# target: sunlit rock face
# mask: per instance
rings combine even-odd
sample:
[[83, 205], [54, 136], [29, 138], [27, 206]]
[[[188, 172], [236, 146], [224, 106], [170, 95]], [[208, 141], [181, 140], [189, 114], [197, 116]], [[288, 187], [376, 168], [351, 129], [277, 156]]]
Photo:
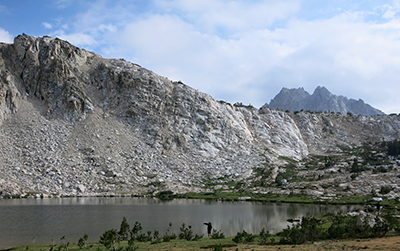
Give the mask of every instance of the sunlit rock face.
[[323, 112], [331, 112], [345, 114], [350, 113], [358, 115], [372, 116], [373, 115], [383, 115], [383, 112], [365, 103], [360, 98], [359, 100], [349, 99], [343, 96], [334, 95], [325, 88], [318, 86], [312, 95], [311, 95], [302, 88], [294, 89], [283, 88], [271, 101], [270, 104], [265, 104], [264, 107], [286, 111], [287, 110], [292, 112], [304, 110], [304, 111]]
[[359, 145], [366, 141], [394, 140], [399, 137], [400, 122], [398, 116], [347, 116], [336, 114], [287, 113], [267, 108], [240, 107], [216, 100], [204, 93], [200, 92], [181, 82], [175, 82], [122, 59], [105, 59], [98, 55], [76, 47], [65, 41], [48, 37], [38, 38], [26, 35], [16, 37], [13, 44], [0, 44], [0, 195], [4, 194], [83, 195], [131, 194], [167, 190], [181, 193], [189, 191], [204, 191], [204, 181], [218, 178], [246, 182], [253, 174], [254, 168], [270, 168], [282, 164], [282, 156], [299, 160], [310, 154], [322, 154], [333, 151], [340, 151], [338, 145]]

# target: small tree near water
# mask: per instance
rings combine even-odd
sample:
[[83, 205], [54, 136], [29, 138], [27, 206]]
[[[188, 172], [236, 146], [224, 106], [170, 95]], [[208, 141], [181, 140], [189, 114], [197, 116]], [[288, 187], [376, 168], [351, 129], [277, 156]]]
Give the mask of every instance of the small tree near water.
[[140, 235], [143, 228], [144, 227], [142, 227], [140, 222], [136, 221], [130, 233], [131, 233], [131, 239], [134, 238], [132, 239], [137, 239], [139, 235]]
[[259, 244], [263, 245], [268, 243], [269, 241], [269, 237], [270, 239], [271, 235], [268, 230], [267, 232], [263, 227], [259, 235]]
[[130, 228], [129, 224], [128, 224], [126, 219], [124, 216], [123, 219], [121, 223], [120, 230], [118, 233], [120, 240], [128, 240]]
[[199, 235], [197, 234], [193, 235], [192, 227], [190, 226], [186, 227], [184, 223], [183, 223], [181, 228], [180, 229], [181, 233], [179, 235], [179, 239], [185, 239], [189, 241], [196, 241], [200, 240], [203, 236], [204, 235]]
[[163, 236], [163, 240], [164, 242], [168, 242], [173, 239], [175, 239], [178, 237], [173, 233], [171, 231], [172, 223], [169, 223], [169, 227], [166, 232]]
[[78, 240], [78, 245], [80, 249], [85, 248], [87, 248], [87, 245], [88, 235], [86, 234]]
[[244, 229], [242, 232], [238, 232], [236, 236], [232, 239], [235, 243], [246, 243], [253, 242], [256, 237], [256, 236], [250, 233], [247, 233]]
[[191, 228], [191, 226], [186, 227], [185, 224], [186, 223], [183, 223], [181, 228], [180, 229], [181, 233], [179, 235], [179, 239], [185, 239], [189, 241], [193, 238], [193, 232]]
[[225, 237], [225, 235], [220, 231], [222, 230], [217, 230], [213, 229], [213, 231], [211, 235], [211, 239], [224, 239]]
[[99, 243], [104, 245], [107, 249], [110, 249], [114, 251], [116, 250], [118, 245], [117, 244], [119, 241], [119, 237], [118, 233], [116, 229], [113, 229], [105, 231], [101, 237], [100, 235], [100, 239]]

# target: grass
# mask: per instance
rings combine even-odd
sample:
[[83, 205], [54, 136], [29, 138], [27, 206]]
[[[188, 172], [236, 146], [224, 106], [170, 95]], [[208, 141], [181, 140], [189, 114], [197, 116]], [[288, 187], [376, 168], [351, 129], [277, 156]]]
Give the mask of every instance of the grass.
[[[229, 237], [224, 239], [217, 239], [203, 238], [198, 241], [172, 240], [169, 242], [163, 242], [155, 244], [151, 244], [151, 242], [135, 242], [135, 246], [140, 250], [203, 250], [211, 250], [218, 246], [222, 246], [223, 250], [236, 250], [237, 247], [240, 250], [246, 250], [250, 246], [258, 246], [257, 243], [241, 244], [237, 244], [232, 241], [233, 237]], [[107, 250], [102, 244], [96, 243], [91, 243], [87, 245], [89, 247], [80, 249], [76, 243], [68, 245], [68, 249], [64, 248], [57, 244], [53, 245], [49, 244], [43, 245], [23, 245], [14, 247], [7, 250], [18, 251], [39, 251], [58, 250], [62, 251], [67, 250], [72, 251], [76, 250], [85, 251], [85, 250], [92, 251]], [[124, 248], [128, 246], [127, 241], [121, 241], [118, 246]]]
[[217, 200], [215, 199], [234, 200], [238, 200], [239, 197], [243, 197], [248, 195], [245, 193], [226, 193], [222, 191], [215, 191], [217, 192], [203, 193], [188, 193], [181, 195], [179, 195], [179, 198], [194, 199], [212, 199]]
[[[251, 193], [241, 192], [243, 193], [235, 192], [231, 193], [227, 192], [217, 191], [210, 193], [188, 193], [180, 195], [173, 195], [177, 198], [197, 199], [216, 200], [224, 200], [233, 201], [237, 200], [241, 197], [250, 197], [247, 201], [269, 202], [294, 203], [317, 204], [326, 204], [339, 205], [343, 204], [360, 205], [364, 205], [368, 204], [374, 206], [377, 202], [372, 201], [373, 195], [346, 195], [324, 200], [309, 195], [295, 194], [284, 195], [276, 194], [265, 194]], [[390, 208], [400, 207], [400, 202], [395, 199], [389, 200], [385, 198], [383, 202], [381, 202], [383, 206]]]
[[290, 195], [268, 194], [262, 194], [244, 193], [246, 192], [240, 193], [229, 193], [220, 191], [222, 192], [204, 193], [187, 193], [182, 195], [176, 196], [180, 198], [192, 199], [225, 200], [233, 200], [233, 201], [237, 200], [241, 197], [249, 197], [252, 199], [247, 199], [247, 201], [271, 202], [276, 202], [299, 203], [320, 203], [320, 201], [314, 199], [308, 195]]
[[[360, 250], [364, 249], [373, 250], [398, 250], [398, 246], [400, 242], [400, 236], [392, 236], [377, 238], [370, 238], [360, 239], [360, 238], [341, 240], [329, 240], [321, 241], [299, 245], [288, 245], [278, 244], [279, 240], [279, 237], [274, 236], [276, 242], [265, 245], [260, 245], [256, 242], [244, 244], [237, 244], [232, 241], [233, 238], [217, 239], [219, 240], [204, 238], [199, 241], [174, 240], [169, 242], [154, 244], [149, 243], [151, 242], [136, 242], [135, 245], [139, 248], [136, 250], [169, 250], [173, 251], [192, 250], [214, 250], [215, 247], [221, 246], [223, 250], [231, 251], [236, 250], [252, 250], [256, 251], [277, 250], [306, 250], [310, 251], [319, 250]], [[14, 251], [47, 251], [52, 249], [62, 251], [67, 249], [59, 249], [59, 245], [20, 245], [7, 250]], [[80, 249], [77, 244], [71, 244], [68, 246], [68, 250], [73, 251], [86, 251], [84, 250], [93, 251], [107, 250], [103, 245], [96, 243], [90, 243], [88, 248]], [[127, 242], [121, 242], [120, 247], [127, 247]], [[329, 226], [324, 223], [323, 227], [328, 228]], [[324, 222], [325, 218], [321, 218]]]

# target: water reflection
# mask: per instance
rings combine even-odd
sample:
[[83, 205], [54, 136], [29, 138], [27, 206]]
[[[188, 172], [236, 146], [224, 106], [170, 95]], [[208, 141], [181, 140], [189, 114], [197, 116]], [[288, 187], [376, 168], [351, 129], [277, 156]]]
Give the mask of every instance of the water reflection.
[[144, 231], [159, 230], [162, 235], [167, 229], [170, 221], [173, 225], [172, 231], [179, 235], [179, 228], [182, 224], [191, 225], [194, 233], [206, 235], [206, 226], [202, 223], [211, 221], [215, 229], [220, 230], [227, 236], [233, 236], [238, 232], [244, 230], [251, 233], [258, 233], [264, 227], [270, 232], [275, 233], [286, 227], [288, 218], [322, 214], [329, 212], [346, 212], [354, 209], [358, 206], [346, 206], [291, 204], [260, 203], [250, 202], [230, 202], [177, 199], [170, 201], [162, 201], [152, 198], [104, 198], [91, 197], [87, 198], [22, 199], [14, 200], [0, 200], [0, 248], [8, 247], [23, 244], [31, 244], [34, 237], [36, 243], [59, 243], [60, 237], [65, 236], [68, 242], [77, 242], [80, 237], [87, 233], [91, 242], [97, 242], [101, 234], [106, 230], [113, 228], [119, 229], [122, 218], [126, 217], [132, 227], [135, 221], [141, 222]]

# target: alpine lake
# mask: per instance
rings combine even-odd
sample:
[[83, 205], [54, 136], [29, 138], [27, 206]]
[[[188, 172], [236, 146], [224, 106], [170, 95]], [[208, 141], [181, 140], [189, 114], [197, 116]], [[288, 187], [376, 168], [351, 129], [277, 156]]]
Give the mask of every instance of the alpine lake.
[[263, 227], [271, 233], [277, 233], [291, 224], [288, 219], [306, 216], [321, 215], [328, 213], [348, 212], [361, 207], [356, 205], [343, 205], [257, 202], [241, 201], [225, 201], [194, 199], [184, 199], [162, 200], [155, 198], [118, 197], [76, 197], [72, 198], [20, 199], [0, 199], [0, 249], [8, 248], [19, 245], [59, 243], [61, 237], [71, 243], [77, 243], [79, 238], [87, 233], [89, 242], [98, 242], [100, 237], [105, 231], [113, 228], [119, 230], [123, 217], [127, 219], [128, 224], [132, 227], [137, 220], [141, 224], [144, 232], [158, 230], [162, 235], [169, 228], [169, 224], [172, 223], [171, 231], [178, 235], [183, 222], [186, 226], [191, 226], [194, 233], [207, 235], [207, 226], [203, 224], [210, 221], [214, 229], [219, 230], [227, 236], [234, 236], [238, 232], [244, 230], [249, 233], [258, 234]]

